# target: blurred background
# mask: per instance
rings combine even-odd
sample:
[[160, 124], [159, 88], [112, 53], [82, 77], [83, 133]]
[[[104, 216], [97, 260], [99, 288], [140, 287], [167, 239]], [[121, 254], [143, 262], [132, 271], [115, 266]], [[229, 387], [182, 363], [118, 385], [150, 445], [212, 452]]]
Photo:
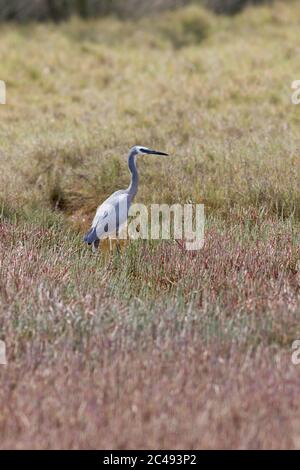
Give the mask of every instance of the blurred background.
[[[0, 42], [1, 80], [6, 81], [8, 106], [2, 106], [2, 174], [0, 178], [0, 199], [10, 206], [27, 208], [42, 207], [58, 210], [78, 220], [80, 230], [84, 230], [86, 214], [92, 214], [97, 203], [111, 192], [117, 183], [126, 186], [128, 178], [124, 155], [132, 145], [138, 143], [168, 150], [177, 155], [172, 161], [172, 172], [165, 182], [166, 163], [162, 163], [159, 173], [157, 163], [144, 161], [140, 197], [142, 202], [151, 202], [157, 199], [159, 192], [166, 202], [189, 201], [205, 202], [208, 212], [227, 218], [231, 210], [251, 207], [257, 212], [263, 206], [268, 214], [300, 214], [299, 204], [294, 204], [300, 196], [294, 155], [287, 143], [297, 141], [295, 130], [298, 125], [297, 107], [290, 105], [291, 83], [297, 75], [299, 5], [298, 1], [228, 0], [14, 0], [8, 1], [0, 0]], [[261, 133], [264, 125], [269, 131], [265, 134]]]
[[272, 1], [273, 0], [151, 0], [88, 0], [14, 0], [8, 1], [4, 0], [0, 0], [0, 12], [2, 20], [10, 20], [15, 19], [19, 21], [24, 21], [32, 19], [43, 20], [51, 19], [55, 21], [59, 21], [67, 18], [73, 14], [77, 14], [83, 17], [89, 17], [113, 14], [123, 17], [136, 17], [151, 13], [184, 6], [193, 3], [199, 4], [208, 8], [217, 13], [229, 14], [233, 14], [242, 10], [246, 5], [264, 3]]
[[[13, 0], [0, 2], [0, 79], [6, 82], [7, 104], [0, 106], [0, 339], [6, 342], [9, 367], [0, 369], [0, 446], [7, 448], [279, 448], [300, 448], [299, 370], [291, 361], [291, 345], [300, 335], [300, 137], [300, 107], [291, 103], [292, 82], [299, 78], [300, 0], [251, 1], [247, 0]], [[156, 148], [171, 154], [167, 159], [139, 157], [140, 184], [136, 203], [204, 203], [206, 219], [204, 248], [191, 254], [172, 241], [129, 243], [121, 253], [93, 256], [81, 240], [98, 206], [113, 190], [128, 187], [127, 151], [135, 144]]]

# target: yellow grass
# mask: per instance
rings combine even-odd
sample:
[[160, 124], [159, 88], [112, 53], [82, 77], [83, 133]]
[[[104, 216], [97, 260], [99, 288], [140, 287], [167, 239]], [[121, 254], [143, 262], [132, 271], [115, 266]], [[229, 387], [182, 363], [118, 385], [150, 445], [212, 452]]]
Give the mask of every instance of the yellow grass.
[[[250, 8], [232, 18], [218, 17], [196, 6], [134, 21], [122, 21], [112, 18], [85, 22], [76, 18], [61, 24], [0, 25], [0, 79], [7, 83], [7, 105], [0, 107], [0, 202], [2, 207], [0, 229], [0, 340], [6, 341], [8, 366], [0, 366], [0, 447], [5, 448], [277, 448], [299, 448], [299, 369], [291, 361], [291, 343], [300, 336], [300, 184], [299, 132], [300, 106], [291, 105], [291, 82], [299, 78], [299, 1], [280, 2], [268, 7]], [[97, 205], [114, 190], [128, 186], [127, 150], [137, 143], [171, 153], [167, 160], [143, 156], [138, 161], [141, 178], [137, 202], [152, 203], [204, 202], [206, 211], [205, 244], [201, 251], [189, 253], [171, 241], [127, 243], [120, 254], [110, 254], [107, 246], [95, 257], [81, 240]]]
[[[193, 7], [161, 15], [157, 21], [144, 19], [131, 23], [112, 19], [84, 22], [75, 19], [59, 26], [44, 25], [0, 26], [1, 79], [7, 82], [8, 104], [1, 107], [1, 198], [12, 205], [58, 207], [71, 214], [90, 215], [99, 201], [116, 188], [128, 185], [126, 155], [129, 147], [137, 143], [167, 150], [173, 157], [163, 162], [150, 158], [141, 159], [139, 164], [142, 177], [138, 200], [142, 202], [200, 201], [205, 203], [208, 211], [217, 211], [226, 216], [230, 207], [250, 207], [280, 216], [300, 216], [299, 161], [298, 157], [300, 108], [291, 104], [291, 82], [298, 77], [298, 22], [300, 11], [297, 3], [288, 6], [281, 2], [273, 8], [249, 9], [233, 19], [215, 17], [197, 7]], [[194, 23], [199, 24], [199, 32], [195, 27], [189, 32]], [[175, 39], [165, 32], [170, 28]]]

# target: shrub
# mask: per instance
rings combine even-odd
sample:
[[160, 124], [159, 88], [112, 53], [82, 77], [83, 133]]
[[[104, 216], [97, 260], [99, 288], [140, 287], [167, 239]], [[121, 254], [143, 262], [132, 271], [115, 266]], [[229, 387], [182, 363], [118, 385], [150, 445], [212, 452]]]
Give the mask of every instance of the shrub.
[[210, 27], [209, 15], [199, 7], [191, 5], [185, 8], [164, 15], [161, 26], [162, 34], [168, 39], [169, 39], [173, 46], [177, 48], [193, 44], [198, 44], [207, 37]]

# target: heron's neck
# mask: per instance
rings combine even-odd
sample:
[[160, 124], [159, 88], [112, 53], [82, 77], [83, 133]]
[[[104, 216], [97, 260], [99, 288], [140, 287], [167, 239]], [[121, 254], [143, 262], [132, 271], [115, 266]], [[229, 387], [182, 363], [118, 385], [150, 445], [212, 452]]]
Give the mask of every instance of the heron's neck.
[[128, 166], [131, 173], [131, 182], [128, 188], [128, 189], [129, 194], [132, 200], [135, 195], [136, 195], [138, 188], [139, 179], [136, 164], [136, 157], [137, 153], [134, 151], [129, 154], [128, 159]]

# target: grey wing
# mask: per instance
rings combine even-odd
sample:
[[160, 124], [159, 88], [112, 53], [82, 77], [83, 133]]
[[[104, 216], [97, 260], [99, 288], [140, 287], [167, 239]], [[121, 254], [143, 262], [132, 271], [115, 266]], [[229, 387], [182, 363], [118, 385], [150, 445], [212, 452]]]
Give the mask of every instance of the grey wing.
[[125, 191], [117, 191], [104, 202], [98, 209], [92, 225], [96, 230], [97, 237], [100, 238], [103, 236], [106, 236], [110, 234], [116, 234], [127, 219], [128, 209], [128, 193]]
[[108, 216], [108, 212], [106, 211], [102, 211], [98, 212], [98, 209], [95, 217], [93, 221], [91, 229], [87, 232], [84, 238], [84, 242], [90, 245], [93, 244], [98, 244], [99, 240], [99, 238], [97, 234], [97, 226], [99, 222], [104, 221], [107, 216]]

